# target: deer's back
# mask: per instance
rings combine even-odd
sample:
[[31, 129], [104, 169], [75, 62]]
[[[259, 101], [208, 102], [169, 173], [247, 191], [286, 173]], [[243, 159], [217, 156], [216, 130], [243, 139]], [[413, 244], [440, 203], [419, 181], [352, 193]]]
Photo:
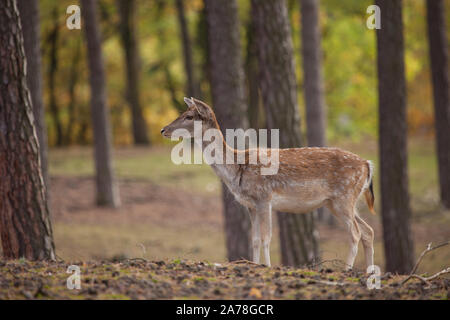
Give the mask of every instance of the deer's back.
[[272, 201], [272, 205], [275, 210], [293, 212], [306, 212], [324, 205], [326, 201], [346, 197], [356, 201], [367, 179], [369, 167], [367, 161], [352, 153], [338, 148], [292, 148], [279, 150], [279, 169], [277, 174], [273, 175], [261, 176], [256, 166], [249, 166], [247, 172], [243, 176], [243, 192], [261, 200]]

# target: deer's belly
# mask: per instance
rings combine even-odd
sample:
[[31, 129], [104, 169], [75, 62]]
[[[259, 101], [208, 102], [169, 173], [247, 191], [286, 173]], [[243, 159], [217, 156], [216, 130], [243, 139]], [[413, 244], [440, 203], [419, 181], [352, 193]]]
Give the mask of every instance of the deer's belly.
[[294, 213], [306, 213], [323, 206], [326, 200], [320, 197], [309, 198], [311, 197], [304, 197], [302, 198], [298, 195], [290, 194], [292, 195], [280, 194], [273, 194], [271, 202], [273, 210]]

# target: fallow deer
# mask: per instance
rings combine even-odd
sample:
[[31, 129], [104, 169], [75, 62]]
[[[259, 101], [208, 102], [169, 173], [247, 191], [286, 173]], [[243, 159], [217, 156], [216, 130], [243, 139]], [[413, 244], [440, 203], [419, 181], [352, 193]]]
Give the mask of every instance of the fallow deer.
[[[252, 224], [253, 261], [260, 264], [260, 249], [262, 244], [266, 266], [271, 266], [269, 250], [272, 233], [272, 210], [295, 213], [306, 213], [318, 208], [325, 206], [337, 217], [344, 222], [349, 234], [350, 250], [346, 263], [350, 270], [353, 266], [359, 243], [362, 239], [367, 267], [373, 265], [373, 247], [374, 231], [358, 214], [356, 206], [359, 197], [364, 193], [369, 210], [374, 214], [374, 198], [372, 185], [373, 167], [371, 163], [350, 152], [338, 148], [318, 147], [303, 147], [305, 148], [267, 149], [267, 153], [278, 151], [279, 161], [278, 173], [271, 175], [260, 175], [261, 163], [252, 164], [247, 161], [243, 164], [215, 163], [211, 165], [214, 171], [227, 186], [238, 202], [248, 208]], [[170, 138], [175, 129], [186, 129], [192, 138], [194, 134], [194, 121], [202, 121], [202, 131], [220, 128], [212, 109], [205, 102], [192, 98], [185, 98], [188, 109], [171, 123], [161, 130], [163, 137]], [[221, 136], [221, 141], [216, 141], [223, 150], [224, 158], [227, 151], [235, 155], [245, 152], [246, 160], [253, 149], [239, 150], [230, 147]]]

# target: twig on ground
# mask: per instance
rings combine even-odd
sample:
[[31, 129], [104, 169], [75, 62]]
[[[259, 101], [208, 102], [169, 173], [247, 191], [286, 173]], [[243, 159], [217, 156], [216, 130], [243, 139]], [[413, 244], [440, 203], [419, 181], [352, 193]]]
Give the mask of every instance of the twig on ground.
[[129, 261], [138, 261], [147, 262], [149, 261], [144, 258], [139, 258], [139, 257], [137, 258], [131, 258], [126, 260]]
[[421, 254], [410, 274], [414, 274], [423, 258], [426, 254], [434, 250], [444, 246], [450, 244], [450, 241], [448, 241], [433, 247], [432, 248], [432, 243], [430, 242], [427, 247]]
[[430, 284], [429, 281], [435, 279], [444, 274], [450, 273], [450, 267], [444, 269], [429, 277], [423, 277], [416, 274], [415, 273], [417, 270], [420, 263], [426, 254], [434, 250], [450, 244], [450, 240], [440, 244], [434, 247], [432, 247], [432, 243], [430, 242], [427, 246], [427, 247], [420, 255], [416, 263], [413, 268], [408, 277], [403, 280], [401, 284], [403, 285], [404, 284], [411, 279], [414, 278], [421, 280], [423, 283]]
[[316, 262], [314, 262], [307, 267], [312, 269], [320, 265], [327, 263], [332, 263], [333, 266], [341, 267], [345, 268], [348, 266], [343, 260], [337, 259], [331, 259], [327, 260], [323, 260]]
[[229, 262], [232, 264], [250, 264], [255, 265], [262, 266], [264, 265], [260, 264], [244, 259], [240, 259], [242, 260], [237, 260]]
[[450, 274], [450, 267], [445, 269], [444, 269], [429, 277], [423, 277], [416, 274], [409, 275], [406, 279], [402, 281], [402, 284], [406, 283], [409, 280], [413, 278], [415, 278], [421, 280], [422, 282], [427, 284], [430, 285], [429, 281], [433, 280], [444, 274]]

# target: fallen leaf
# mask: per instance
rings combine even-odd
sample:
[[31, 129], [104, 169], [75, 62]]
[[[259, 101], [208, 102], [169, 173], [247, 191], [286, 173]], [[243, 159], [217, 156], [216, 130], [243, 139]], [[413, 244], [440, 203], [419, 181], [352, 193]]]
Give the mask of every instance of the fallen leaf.
[[262, 298], [262, 294], [260, 290], [256, 288], [251, 288], [250, 293], [249, 291], [249, 296], [252, 297], [256, 297], [254, 298], [260, 299]]

